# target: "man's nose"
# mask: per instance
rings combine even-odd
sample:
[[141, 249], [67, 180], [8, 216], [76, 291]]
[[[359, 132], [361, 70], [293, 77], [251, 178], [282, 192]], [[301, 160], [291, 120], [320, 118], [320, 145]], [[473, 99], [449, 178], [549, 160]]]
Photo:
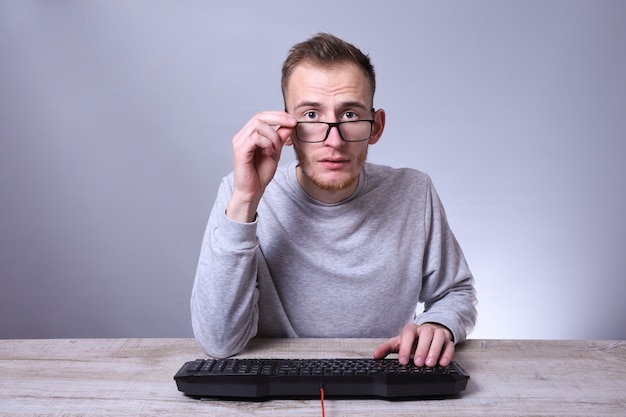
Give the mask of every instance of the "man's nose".
[[339, 130], [339, 126], [331, 126], [326, 139], [323, 143], [327, 146], [342, 146], [346, 143], [345, 142], [342, 138]]

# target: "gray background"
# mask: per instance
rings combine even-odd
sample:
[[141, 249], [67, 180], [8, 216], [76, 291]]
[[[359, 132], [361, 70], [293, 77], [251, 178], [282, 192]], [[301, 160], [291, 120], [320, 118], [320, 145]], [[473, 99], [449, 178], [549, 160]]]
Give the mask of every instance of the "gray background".
[[[626, 1], [321, 1], [314, 2], [86, 1], [0, 1], [0, 337], [191, 337], [188, 302], [202, 234], [221, 177], [231, 171], [231, 137], [256, 111], [282, 108], [279, 84], [280, 67], [289, 47], [319, 31], [331, 31], [370, 53], [379, 76], [375, 106], [387, 109], [387, 128], [382, 140], [370, 149], [370, 162], [418, 168], [430, 174], [445, 204], [449, 218], [476, 277], [480, 301], [478, 326], [472, 338], [626, 338], [626, 242]], [[293, 160], [291, 148], [284, 159]]]

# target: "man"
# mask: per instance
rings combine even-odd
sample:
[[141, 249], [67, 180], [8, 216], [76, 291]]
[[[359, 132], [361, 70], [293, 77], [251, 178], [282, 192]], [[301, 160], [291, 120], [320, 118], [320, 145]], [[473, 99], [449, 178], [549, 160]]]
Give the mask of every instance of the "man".
[[[282, 83], [285, 111], [268, 111], [257, 114], [233, 137], [234, 172], [223, 180], [205, 232], [191, 300], [192, 322], [196, 338], [209, 356], [226, 357], [241, 351], [252, 337], [378, 337], [391, 338], [372, 353], [376, 359], [397, 351], [400, 363], [407, 364], [412, 357], [417, 366], [447, 365], [453, 357], [455, 344], [464, 340], [476, 321], [474, 281], [461, 251], [447, 223], [444, 210], [428, 176], [414, 169], [395, 169], [365, 162], [369, 146], [379, 142], [385, 126], [385, 110], [373, 108], [376, 75], [368, 57], [352, 45], [329, 34], [320, 34], [293, 47], [283, 66]], [[277, 167], [284, 146], [294, 146], [298, 163]], [[424, 313], [415, 314], [419, 301], [424, 303]]]

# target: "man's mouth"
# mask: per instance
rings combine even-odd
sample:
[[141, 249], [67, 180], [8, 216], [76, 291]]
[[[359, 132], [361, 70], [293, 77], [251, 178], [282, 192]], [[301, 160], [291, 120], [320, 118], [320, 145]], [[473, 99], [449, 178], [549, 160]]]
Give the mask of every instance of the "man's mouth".
[[319, 160], [319, 163], [328, 168], [337, 168], [341, 166], [342, 166], [348, 162], [348, 160], [344, 158], [340, 158], [326, 157], [328, 158], [323, 158]]

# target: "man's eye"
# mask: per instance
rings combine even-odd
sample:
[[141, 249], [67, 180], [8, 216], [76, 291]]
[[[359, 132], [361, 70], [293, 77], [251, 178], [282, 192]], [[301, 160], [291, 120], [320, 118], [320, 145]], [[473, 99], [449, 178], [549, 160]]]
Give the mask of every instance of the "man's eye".
[[355, 112], [351, 111], [348, 111], [344, 113], [344, 118], [347, 119], [355, 119], [357, 118], [357, 114]]
[[314, 111], [309, 111], [304, 114], [305, 119], [309, 119], [312, 120], [317, 119], [317, 113]]

